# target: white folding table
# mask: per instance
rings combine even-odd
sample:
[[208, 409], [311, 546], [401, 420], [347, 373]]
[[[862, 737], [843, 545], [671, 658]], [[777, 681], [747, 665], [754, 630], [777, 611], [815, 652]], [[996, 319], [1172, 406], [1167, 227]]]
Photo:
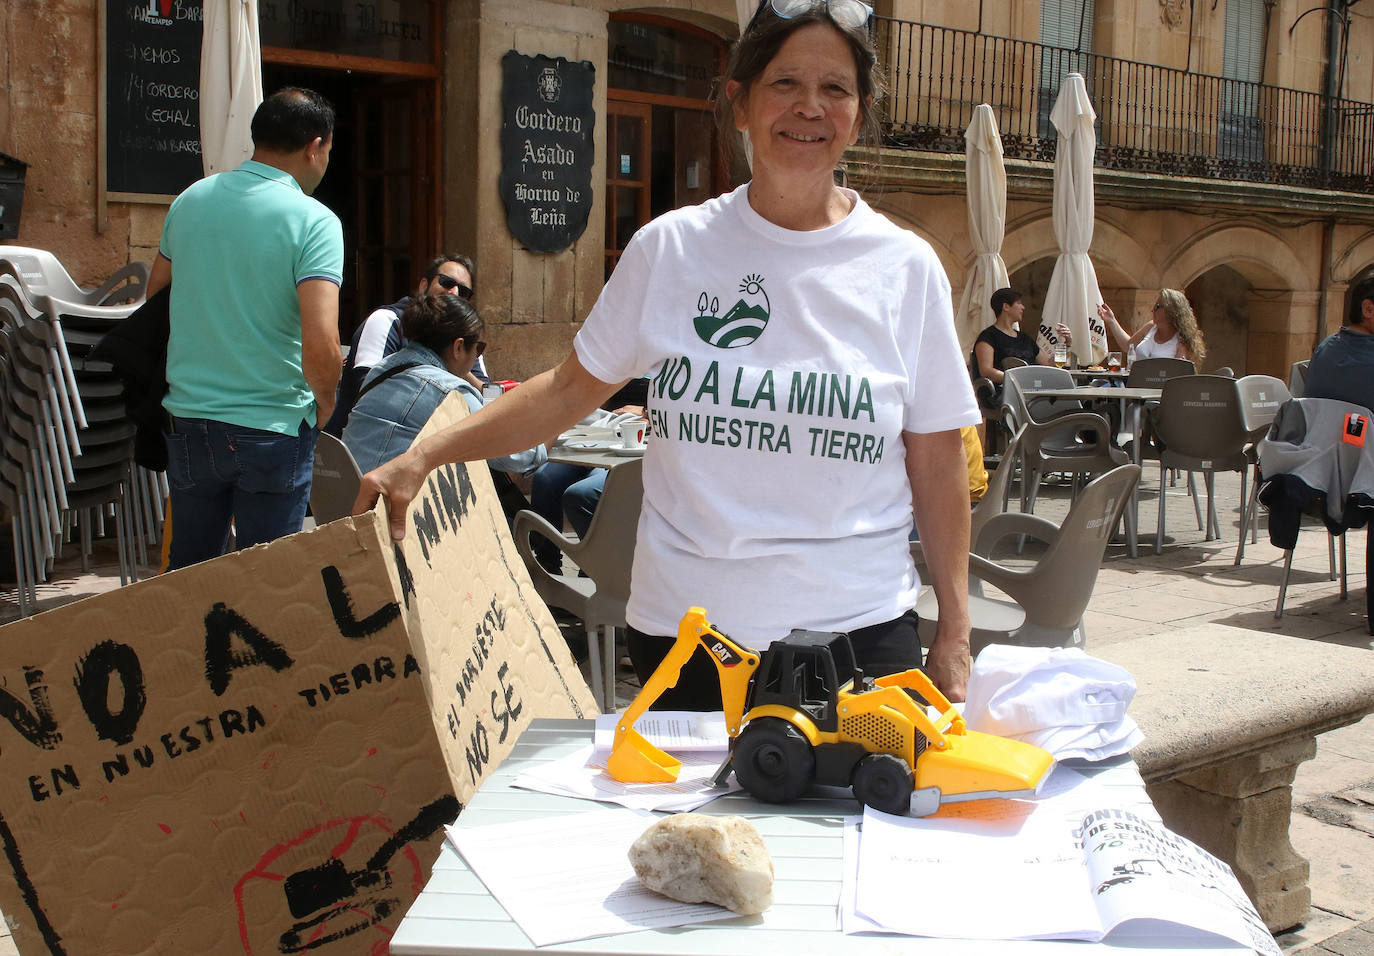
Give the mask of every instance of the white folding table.
[[[697, 956], [790, 956], [794, 954], [905, 953], [929, 956], [1078, 956], [1178, 953], [1193, 956], [1246, 953], [1249, 949], [1218, 939], [1214, 946], [1171, 948], [1167, 939], [1112, 939], [1096, 944], [1074, 941], [959, 940], [879, 934], [845, 935], [839, 930], [838, 911], [842, 879], [843, 818], [861, 813], [861, 806], [844, 791], [831, 790], [782, 807], [759, 803], [742, 794], [731, 794], [705, 805], [701, 813], [745, 815], [756, 824], [771, 852], [775, 869], [774, 904], [758, 917], [740, 917], [663, 930], [648, 930], [536, 948], [446, 842], [426, 886], [398, 927], [389, 951], [398, 956], [473, 956], [477, 954], [550, 952], [584, 954], [693, 954]], [[485, 782], [459, 818], [458, 826], [475, 826], [604, 809], [604, 804], [516, 789], [510, 784], [523, 769], [567, 755], [590, 742], [594, 721], [542, 719], [525, 731], [511, 755]], [[978, 886], [953, 885], [911, 886], [911, 894], [979, 894]], [[1130, 797], [1144, 787], [1137, 774], [1131, 774]], [[527, 865], [536, 869], [541, 861], [532, 858]]]

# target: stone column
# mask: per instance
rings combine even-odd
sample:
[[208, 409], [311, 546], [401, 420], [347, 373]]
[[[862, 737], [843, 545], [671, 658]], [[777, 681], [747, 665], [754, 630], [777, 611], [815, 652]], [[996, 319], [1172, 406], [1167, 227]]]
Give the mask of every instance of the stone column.
[[1321, 327], [1318, 337], [1319, 341], [1339, 330], [1344, 322], [1346, 311], [1346, 300], [1350, 283], [1333, 281], [1328, 285], [1326, 307], [1321, 317]]
[[1167, 826], [1229, 864], [1270, 931], [1277, 933], [1305, 922], [1311, 905], [1308, 862], [1294, 851], [1289, 838], [1293, 780], [1298, 765], [1316, 755], [1315, 737], [1286, 740], [1262, 752], [1235, 757], [1209, 768], [1188, 773], [1168, 781], [1147, 785], [1147, 791]]

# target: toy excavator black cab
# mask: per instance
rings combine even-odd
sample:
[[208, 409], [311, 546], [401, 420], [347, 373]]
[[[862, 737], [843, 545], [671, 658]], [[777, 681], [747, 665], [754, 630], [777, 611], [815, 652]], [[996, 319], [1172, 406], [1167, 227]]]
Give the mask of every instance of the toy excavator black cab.
[[[852, 787], [860, 802], [889, 813], [927, 815], [946, 802], [1033, 794], [1053, 763], [1050, 754], [1029, 744], [967, 730], [962, 716], [919, 669], [869, 680], [857, 665], [848, 634], [795, 630], [760, 653], [741, 646], [711, 626], [703, 609], [693, 608], [683, 617], [675, 644], [619, 721], [607, 770], [622, 782], [671, 782], [682, 765], [634, 731], [634, 723], [666, 689], [676, 684], [682, 668], [699, 646], [707, 651], [719, 674], [726, 727], [732, 739], [729, 764], [741, 786], [760, 801], [779, 803], [797, 799], [813, 784]], [[912, 691], [938, 712], [935, 718], [907, 691]]]

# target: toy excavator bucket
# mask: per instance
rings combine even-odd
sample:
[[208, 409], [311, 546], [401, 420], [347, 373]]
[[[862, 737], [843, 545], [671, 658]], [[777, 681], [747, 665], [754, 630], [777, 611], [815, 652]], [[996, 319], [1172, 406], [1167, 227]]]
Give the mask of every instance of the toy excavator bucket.
[[626, 782], [670, 783], [676, 782], [682, 763], [658, 748], [631, 727], [622, 726], [617, 728], [612, 750], [607, 763], [607, 770], [615, 780]]

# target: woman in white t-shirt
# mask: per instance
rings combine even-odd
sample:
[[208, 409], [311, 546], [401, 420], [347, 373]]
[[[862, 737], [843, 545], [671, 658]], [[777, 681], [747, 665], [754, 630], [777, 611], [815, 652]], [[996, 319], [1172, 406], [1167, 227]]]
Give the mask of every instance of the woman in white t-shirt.
[[1110, 308], [1103, 302], [1097, 312], [1122, 350], [1134, 350], [1134, 358], [1174, 357], [1187, 359], [1199, 368], [1206, 353], [1205, 343], [1194, 314], [1183, 292], [1172, 289], [1162, 289], [1151, 311], [1152, 322], [1141, 326], [1132, 335], [1126, 332]]
[[[868, 25], [872, 10], [855, 0], [764, 0], [737, 45], [725, 75], [722, 118], [750, 136], [754, 179], [731, 193], [659, 217], [636, 232], [563, 363], [523, 384], [496, 403], [364, 477], [356, 512], [389, 498], [393, 535], [403, 535], [406, 510], [429, 470], [443, 463], [492, 457], [573, 424], [633, 376], [649, 373], [650, 439], [644, 462], [644, 492], [627, 614], [631, 657], [643, 680], [673, 644], [678, 622], [691, 605], [703, 606], [715, 626], [745, 644], [759, 649], [796, 628], [849, 632], [861, 667], [874, 676], [922, 664], [913, 606], [920, 584], [907, 545], [914, 505], [941, 611], [925, 669], [949, 697], [962, 701], [970, 666], [967, 599], [968, 491], [960, 428], [980, 420], [953, 326], [949, 283], [929, 244], [874, 212], [854, 191], [837, 187], [832, 174], [847, 147], [877, 126], [872, 106], [880, 88]], [[659, 706], [720, 709], [718, 681], [712, 662], [698, 653]]]

